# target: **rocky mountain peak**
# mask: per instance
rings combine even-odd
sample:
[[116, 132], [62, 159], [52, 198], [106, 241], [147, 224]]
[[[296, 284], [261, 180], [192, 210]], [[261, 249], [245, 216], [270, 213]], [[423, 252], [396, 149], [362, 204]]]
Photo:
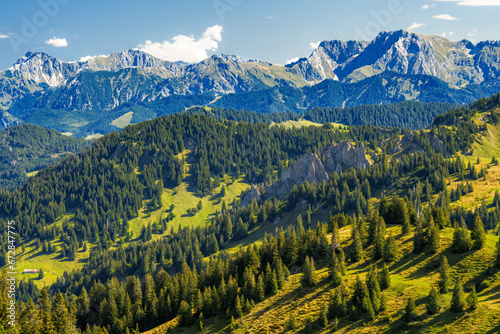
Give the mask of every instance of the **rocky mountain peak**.
[[50, 86], [57, 86], [62, 83], [66, 79], [64, 74], [65, 70], [65, 65], [54, 57], [42, 52], [37, 52], [29, 51], [20, 58], [8, 69], [16, 76], [25, 81], [32, 81], [38, 84], [46, 83]]

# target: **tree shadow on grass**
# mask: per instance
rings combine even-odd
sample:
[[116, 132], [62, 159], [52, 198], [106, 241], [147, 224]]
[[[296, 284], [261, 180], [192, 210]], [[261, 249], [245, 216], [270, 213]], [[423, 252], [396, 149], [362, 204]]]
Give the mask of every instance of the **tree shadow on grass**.
[[409, 275], [409, 277], [414, 279], [426, 276], [428, 274], [429, 268], [427, 268], [428, 264], [420, 266], [419, 265], [423, 262], [431, 258], [436, 255], [423, 253], [418, 254], [414, 253], [409, 253], [401, 258], [390, 266], [393, 274], [400, 274], [405, 271], [418, 265], [418, 269], [414, 272]]

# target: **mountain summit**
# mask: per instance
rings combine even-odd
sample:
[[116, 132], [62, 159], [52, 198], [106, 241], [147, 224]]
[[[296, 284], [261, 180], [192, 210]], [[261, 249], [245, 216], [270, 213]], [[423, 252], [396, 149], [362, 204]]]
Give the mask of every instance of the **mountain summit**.
[[443, 37], [422, 35], [403, 30], [391, 32], [381, 32], [372, 42], [358, 42], [354, 41], [344, 42], [335, 40], [320, 43], [319, 47], [308, 57], [286, 66], [301, 73], [307, 81], [318, 82], [327, 79], [333, 79], [345, 82], [357, 81], [387, 71], [410, 75], [431, 75], [455, 86], [460, 86], [492, 80], [499, 78], [500, 43], [488, 41], [475, 44], [467, 40], [452, 42]]

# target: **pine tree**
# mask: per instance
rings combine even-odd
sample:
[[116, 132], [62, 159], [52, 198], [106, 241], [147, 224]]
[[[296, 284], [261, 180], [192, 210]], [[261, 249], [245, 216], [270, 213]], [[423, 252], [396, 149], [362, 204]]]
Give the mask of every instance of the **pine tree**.
[[355, 249], [354, 247], [353, 260], [354, 262], [358, 262], [362, 260], [364, 256], [362, 240], [361, 239], [358, 229], [357, 228], [354, 234], [354, 238], [353, 242]]
[[425, 244], [425, 240], [423, 232], [422, 223], [421, 219], [417, 219], [417, 221], [414, 238], [413, 245], [413, 252], [416, 253], [421, 253], [424, 248]]
[[276, 272], [273, 268], [272, 272], [271, 285], [271, 293], [272, 295], [276, 295], [278, 293], [279, 289]]
[[287, 322], [287, 329], [289, 330], [293, 330], [295, 329], [297, 325], [297, 321], [295, 313], [291, 312], [290, 311], [289, 316]]
[[408, 301], [405, 307], [403, 315], [405, 323], [409, 323], [415, 319], [417, 315], [416, 312], [416, 307], [414, 298], [411, 296]]
[[38, 302], [38, 306], [40, 317], [40, 324], [39, 329], [41, 333], [54, 333], [55, 329], [52, 317], [52, 304], [46, 287], [44, 287], [41, 292], [41, 295]]
[[454, 252], [459, 253], [463, 253], [469, 251], [471, 248], [471, 239], [466, 225], [464, 221], [462, 219], [462, 226], [458, 226], [458, 224], [456, 224], [454, 228], [452, 248]]
[[379, 277], [380, 281], [380, 287], [383, 291], [384, 290], [390, 287], [391, 283], [391, 279], [389, 270], [385, 262], [383, 265], [382, 271]]
[[332, 249], [331, 257], [329, 265], [329, 271], [328, 273], [329, 277], [332, 281], [332, 285], [335, 287], [339, 286], [342, 282], [342, 275], [340, 271], [340, 266], [336, 255], [336, 251]]
[[384, 252], [383, 257], [385, 262], [391, 262], [397, 260], [398, 255], [399, 251], [397, 246], [395, 237], [391, 234], [386, 240], [384, 246]]
[[432, 315], [435, 314], [439, 313], [442, 307], [442, 300], [441, 296], [437, 290], [432, 286], [429, 294], [426, 306], [428, 313]]
[[481, 249], [483, 248], [486, 241], [486, 237], [483, 222], [482, 222], [478, 212], [476, 212], [472, 226], [471, 231], [471, 237], [473, 244], [473, 248], [477, 250]]
[[303, 269], [302, 286], [306, 287], [310, 287], [315, 285], [316, 283], [316, 278], [314, 262], [312, 258], [310, 259], [307, 255], [304, 265]]
[[368, 296], [368, 291], [365, 285], [361, 280], [358, 273], [356, 277], [356, 281], [354, 286], [354, 290], [352, 296], [352, 302], [355, 307], [362, 307], [363, 303], [363, 299]]
[[178, 312], [181, 317], [181, 323], [184, 325], [190, 325], [192, 321], [192, 311], [191, 307], [186, 301], [182, 300], [181, 304], [180, 302], [179, 310]]
[[236, 299], [234, 310], [234, 314], [235, 318], [239, 318], [243, 315], [241, 303], [239, 296], [237, 296]]
[[467, 297], [467, 299], [466, 299], [469, 310], [473, 311], [477, 309], [478, 305], [478, 299], [475, 287], [475, 285], [472, 285], [472, 287], [471, 291]]
[[85, 288], [84, 286], [77, 300], [77, 313], [78, 317], [83, 318], [87, 315], [87, 313], [89, 310], [89, 300], [87, 292]]
[[365, 295], [362, 301], [362, 305], [364, 310], [367, 314], [367, 316], [370, 321], [374, 321], [375, 319], [375, 312], [372, 305], [371, 301], [369, 297]]
[[441, 293], [447, 293], [448, 291], [449, 277], [449, 268], [448, 261], [445, 255], [442, 255], [440, 263], [439, 274], [439, 279], [438, 283], [439, 289]]
[[[373, 243], [374, 247], [374, 259], [377, 260], [382, 258], [383, 256], [385, 241], [385, 223], [381, 223], [377, 224], [376, 229], [374, 233]], [[381, 217], [380, 219], [383, 221]]]
[[385, 312], [387, 309], [387, 301], [386, 297], [384, 293], [381, 294], [380, 302], [379, 313]]
[[261, 273], [261, 275], [258, 276], [256, 283], [256, 301], [260, 302], [260, 301], [264, 300], [265, 296], [265, 290], [264, 281]]
[[462, 281], [460, 277], [458, 277], [455, 286], [452, 297], [451, 302], [450, 308], [452, 312], [456, 313], [460, 313], [465, 311], [466, 307], [466, 300], [465, 295], [463, 289]]
[[427, 252], [434, 254], [438, 252], [439, 252], [440, 246], [440, 231], [438, 226], [434, 222], [433, 218], [431, 217], [429, 224], [428, 232], [427, 245]]
[[322, 325], [325, 329], [328, 325], [328, 316], [327, 318], [328, 311], [328, 307], [326, 303], [324, 303], [322, 309], [320, 317], [321, 326]]

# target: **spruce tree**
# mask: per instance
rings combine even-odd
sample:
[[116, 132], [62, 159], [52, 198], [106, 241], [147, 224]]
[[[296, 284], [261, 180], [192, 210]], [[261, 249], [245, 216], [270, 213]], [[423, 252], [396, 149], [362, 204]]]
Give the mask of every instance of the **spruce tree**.
[[355, 307], [362, 307], [363, 303], [363, 298], [368, 297], [368, 293], [367, 289], [365, 285], [361, 280], [359, 274], [356, 277], [356, 281], [354, 286], [354, 290], [352, 296], [352, 302]]
[[328, 307], [326, 303], [324, 303], [322, 309], [320, 317], [320, 321], [323, 328], [326, 328], [328, 325], [328, 316], [327, 318], [328, 312]]
[[375, 312], [372, 305], [370, 298], [370, 297], [365, 295], [363, 298], [362, 303], [363, 308], [367, 315], [367, 317], [370, 321], [374, 321], [375, 319]]
[[439, 252], [440, 246], [440, 231], [438, 226], [434, 222], [433, 218], [431, 217], [429, 224], [428, 232], [427, 245], [427, 252], [434, 254], [438, 252]]
[[257, 279], [256, 284], [256, 301], [260, 302], [260, 301], [264, 300], [265, 296], [265, 288], [264, 281], [262, 277], [262, 274], [260, 274]]
[[486, 237], [483, 223], [480, 217], [478, 212], [476, 212], [472, 226], [471, 231], [471, 237], [473, 244], [473, 248], [477, 250], [481, 249], [483, 248], [486, 241]]
[[471, 248], [471, 239], [466, 225], [464, 221], [462, 219], [462, 226], [458, 226], [458, 224], [455, 224], [454, 229], [453, 237], [452, 248], [455, 253], [463, 253], [469, 251]]
[[416, 318], [416, 307], [414, 298], [411, 296], [408, 301], [405, 307], [403, 315], [404, 320], [406, 323], [410, 323], [412, 321]]
[[391, 283], [391, 279], [389, 270], [387, 265], [384, 262], [383, 267], [381, 273], [379, 276], [380, 282], [380, 287], [383, 291], [384, 290], [390, 287]]
[[387, 301], [386, 297], [384, 293], [381, 294], [380, 302], [379, 313], [385, 312], [387, 309]]
[[44, 287], [41, 292], [41, 295], [38, 301], [38, 306], [40, 318], [40, 324], [39, 329], [41, 333], [54, 333], [54, 329], [55, 331], [52, 315], [52, 304], [46, 287]]
[[425, 244], [425, 240], [423, 232], [422, 223], [421, 219], [417, 219], [417, 221], [414, 238], [413, 245], [413, 252], [416, 253], [421, 253], [424, 248]]
[[304, 265], [303, 269], [302, 286], [306, 287], [310, 287], [315, 285], [316, 283], [316, 279], [314, 262], [312, 258], [310, 259], [307, 255]]
[[272, 272], [271, 285], [271, 293], [272, 295], [276, 295], [278, 293], [279, 289], [276, 272], [273, 268]]
[[472, 287], [471, 291], [467, 297], [467, 299], [466, 299], [469, 310], [473, 311], [477, 309], [478, 305], [478, 299], [475, 287], [475, 285], [472, 285]]
[[330, 318], [339, 317], [341, 317], [345, 315], [346, 311], [346, 307], [345, 300], [342, 295], [341, 288], [337, 288], [331, 296], [330, 300], [329, 309], [328, 313]]
[[441, 293], [447, 293], [448, 291], [449, 279], [449, 268], [448, 261], [445, 255], [442, 255], [440, 263], [439, 272], [439, 279], [438, 283], [439, 289]]
[[364, 256], [363, 247], [362, 241], [358, 230], [356, 230], [353, 241], [354, 247], [353, 260], [354, 262], [358, 262], [362, 260]]
[[427, 300], [426, 308], [429, 314], [433, 315], [439, 313], [442, 307], [442, 300], [441, 296], [437, 290], [432, 286], [429, 294]]
[[460, 313], [465, 311], [466, 307], [466, 300], [465, 295], [463, 289], [462, 281], [460, 277], [458, 277], [453, 291], [450, 308], [452, 312], [456, 313]]
[[234, 310], [234, 316], [235, 318], [239, 318], [243, 315], [241, 301], [240, 302], [240, 298], [237, 294]]
[[286, 326], [288, 330], [293, 330], [295, 329], [297, 325], [297, 321], [296, 316], [294, 312], [290, 312], [289, 315], [287, 322], [287, 326]]
[[384, 253], [383, 255], [384, 261], [389, 262], [395, 261], [397, 259], [399, 250], [397, 246], [395, 237], [391, 234], [386, 240], [384, 246]]

